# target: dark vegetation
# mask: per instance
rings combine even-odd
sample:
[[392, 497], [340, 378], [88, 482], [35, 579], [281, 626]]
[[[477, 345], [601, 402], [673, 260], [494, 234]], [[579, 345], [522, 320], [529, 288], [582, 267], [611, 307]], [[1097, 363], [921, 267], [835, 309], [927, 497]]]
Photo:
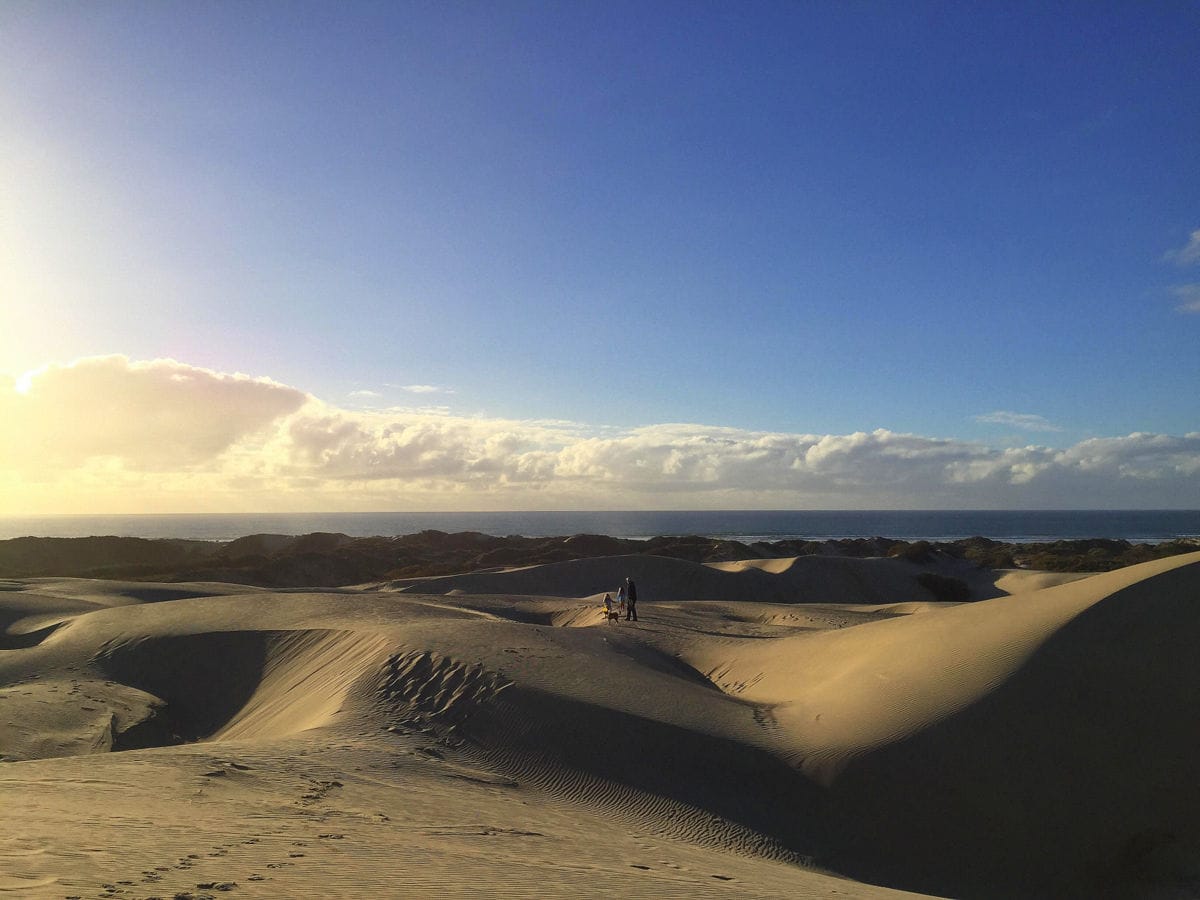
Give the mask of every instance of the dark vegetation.
[[1148, 561], [1200, 550], [1200, 541], [1193, 539], [1178, 540], [1154, 544], [1134, 544], [1124, 540], [1104, 539], [1068, 540], [1043, 543], [1006, 544], [978, 537], [954, 542], [953, 547], [962, 549], [961, 556], [981, 566], [992, 568], [1008, 568], [1019, 567], [1037, 570], [1064, 572], [1096, 572], [1109, 571]]
[[[426, 531], [402, 536], [354, 538], [343, 534], [316, 533], [299, 536], [259, 534], [224, 542], [118, 537], [58, 538], [24, 537], [0, 542], [0, 577], [66, 576], [149, 581], [218, 581], [274, 587], [326, 587], [540, 564], [583, 558], [631, 554], [657, 555], [701, 562], [812, 555], [896, 558], [921, 567], [936, 568], [943, 562], [962, 560], [982, 568], [1024, 568], [1070, 572], [1101, 572], [1200, 548], [1197, 540], [1150, 544], [1102, 539], [1012, 545], [978, 537], [950, 542], [908, 542], [878, 537], [817, 542], [793, 540], [745, 543], [694, 536], [670, 536], [639, 540], [590, 535], [538, 538]], [[964, 582], [940, 573], [925, 572], [916, 577], [940, 600], [966, 599]]]

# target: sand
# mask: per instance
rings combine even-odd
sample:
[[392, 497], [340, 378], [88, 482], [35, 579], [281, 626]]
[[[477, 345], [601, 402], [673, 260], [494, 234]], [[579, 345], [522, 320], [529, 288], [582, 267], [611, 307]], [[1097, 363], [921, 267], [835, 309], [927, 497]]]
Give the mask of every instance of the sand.
[[[29, 897], [886, 897], [1187, 897], [1200, 893], [1200, 666], [1200, 553], [1086, 577], [1017, 572], [974, 575], [984, 601], [934, 603], [902, 560], [821, 557], [709, 564], [642, 556], [616, 557], [319, 591], [39, 578], [0, 582], [0, 896]], [[599, 600], [628, 574], [638, 580], [640, 622], [604, 622]]]

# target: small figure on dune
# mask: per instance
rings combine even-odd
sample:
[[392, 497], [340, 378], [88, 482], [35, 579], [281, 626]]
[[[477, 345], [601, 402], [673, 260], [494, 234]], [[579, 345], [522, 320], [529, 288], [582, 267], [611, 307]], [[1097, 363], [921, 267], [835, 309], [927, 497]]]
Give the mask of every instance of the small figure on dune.
[[636, 606], [637, 604], [637, 595], [636, 586], [632, 578], [627, 577], [624, 584], [620, 590], [624, 592], [626, 607], [626, 621], [638, 621]]
[[607, 593], [605, 593], [603, 601], [605, 620], [608, 622], [615, 621], [619, 618], [618, 614], [613, 611], [613, 602], [611, 596]]

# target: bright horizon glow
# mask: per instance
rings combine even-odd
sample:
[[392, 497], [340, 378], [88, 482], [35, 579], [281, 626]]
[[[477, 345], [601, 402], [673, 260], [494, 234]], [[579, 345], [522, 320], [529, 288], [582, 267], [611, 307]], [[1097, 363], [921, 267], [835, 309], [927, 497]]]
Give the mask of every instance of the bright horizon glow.
[[1200, 508], [1200, 180], [1194, 176], [1200, 124], [1200, 8], [939, 4], [911, 7], [584, 3], [275, 5], [0, 4], [0, 495], [0, 515], [524, 509], [693, 509]]

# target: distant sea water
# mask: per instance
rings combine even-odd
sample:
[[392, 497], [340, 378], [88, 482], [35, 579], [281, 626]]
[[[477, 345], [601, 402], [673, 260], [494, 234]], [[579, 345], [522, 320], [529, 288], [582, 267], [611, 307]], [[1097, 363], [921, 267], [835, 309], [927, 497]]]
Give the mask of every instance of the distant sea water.
[[303, 534], [314, 532], [339, 532], [354, 536], [394, 536], [434, 529], [447, 532], [476, 531], [499, 536], [516, 535], [539, 537], [587, 533], [642, 539], [660, 535], [699, 535], [747, 542], [792, 539], [819, 540], [875, 536], [909, 540], [951, 540], [978, 535], [1005, 542], [1043, 542], [1064, 539], [1111, 538], [1153, 543], [1184, 537], [1200, 537], [1200, 510], [874, 511], [738, 511], [637, 511], [394, 513], [220, 514], [0, 517], [0, 540], [25, 536], [72, 537], [107, 535], [225, 541], [256, 533]]

